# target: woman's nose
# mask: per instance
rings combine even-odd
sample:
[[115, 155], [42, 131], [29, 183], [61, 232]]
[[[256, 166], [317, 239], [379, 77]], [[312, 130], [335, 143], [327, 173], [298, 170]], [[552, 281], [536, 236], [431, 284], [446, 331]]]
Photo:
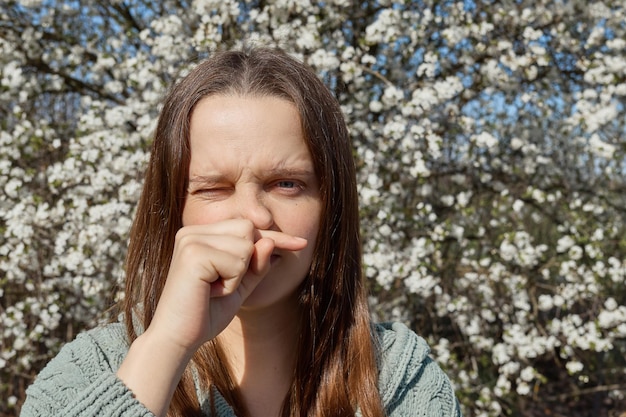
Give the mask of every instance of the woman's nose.
[[266, 230], [270, 229], [274, 223], [272, 212], [266, 204], [266, 200], [262, 194], [258, 192], [241, 192], [237, 201], [238, 208], [236, 208], [241, 217], [251, 221], [257, 229]]

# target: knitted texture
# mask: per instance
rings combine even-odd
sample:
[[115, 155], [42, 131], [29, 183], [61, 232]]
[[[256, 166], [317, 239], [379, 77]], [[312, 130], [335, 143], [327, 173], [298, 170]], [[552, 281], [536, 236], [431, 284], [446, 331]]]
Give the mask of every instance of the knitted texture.
[[120, 324], [114, 324], [81, 334], [72, 342], [63, 347], [57, 356], [40, 372], [35, 381], [27, 390], [27, 399], [21, 410], [21, 416], [64, 416], [68, 417], [79, 416], [152, 416], [153, 414], [134, 398], [133, 394], [115, 374], [125, 356], [128, 349], [124, 327]]
[[414, 333], [401, 323], [378, 324], [377, 329], [381, 342], [382, 358], [381, 369], [379, 377], [379, 388], [384, 406], [389, 417], [407, 417], [426, 416], [430, 417], [449, 416], [460, 417], [461, 413], [458, 402], [448, 378], [441, 369], [429, 356], [430, 350], [425, 340]]
[[[81, 334], [73, 341], [64, 346], [60, 352], [41, 372], [27, 391], [27, 398], [21, 410], [20, 417], [48, 416], [52, 417], [97, 416], [107, 417], [122, 416], [153, 416], [151, 412], [135, 399], [131, 391], [115, 375], [129, 348], [124, 327], [120, 322], [100, 327]], [[379, 338], [381, 349], [379, 387], [384, 406], [389, 417], [440, 416], [460, 417], [461, 413], [449, 379], [429, 356], [429, 349], [425, 341], [400, 323], [377, 325], [376, 332]], [[236, 417], [231, 408], [217, 392], [215, 396], [217, 417]], [[206, 415], [210, 417], [210, 406], [203, 399], [201, 408]], [[209, 398], [208, 393], [198, 393], [201, 399]]]

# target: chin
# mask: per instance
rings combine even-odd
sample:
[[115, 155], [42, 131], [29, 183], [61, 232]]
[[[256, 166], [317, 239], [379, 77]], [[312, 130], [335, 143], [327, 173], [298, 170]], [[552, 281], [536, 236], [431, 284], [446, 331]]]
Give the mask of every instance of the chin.
[[241, 311], [253, 311], [277, 309], [283, 310], [285, 314], [290, 314], [299, 302], [299, 298], [298, 293], [302, 280], [296, 283], [289, 283], [289, 286], [285, 286], [286, 282], [282, 279], [275, 280], [270, 275], [262, 281], [242, 305]]

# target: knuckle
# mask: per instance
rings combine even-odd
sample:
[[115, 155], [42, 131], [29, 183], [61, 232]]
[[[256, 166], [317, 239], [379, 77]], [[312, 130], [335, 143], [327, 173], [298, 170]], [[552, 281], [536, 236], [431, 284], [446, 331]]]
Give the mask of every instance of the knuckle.
[[249, 219], [241, 219], [241, 221], [242, 229], [246, 236], [253, 234], [255, 227], [253, 222]]
[[184, 237], [181, 243], [178, 248], [179, 253], [183, 256], [193, 258], [200, 256], [203, 249], [201, 245], [196, 242], [194, 242], [188, 237]]
[[238, 261], [238, 269], [239, 273], [236, 275], [242, 275], [244, 274], [248, 267], [248, 259], [246, 258], [239, 258]]
[[196, 236], [182, 229], [175, 235], [174, 252], [186, 256], [197, 255], [201, 251], [203, 246]]
[[247, 258], [252, 254], [255, 248], [255, 244], [250, 240], [245, 239], [243, 243], [243, 248], [245, 252]]
[[182, 227], [176, 232], [175, 237], [175, 242], [179, 242], [184, 240], [188, 238], [189, 236], [189, 232], [188, 228]]

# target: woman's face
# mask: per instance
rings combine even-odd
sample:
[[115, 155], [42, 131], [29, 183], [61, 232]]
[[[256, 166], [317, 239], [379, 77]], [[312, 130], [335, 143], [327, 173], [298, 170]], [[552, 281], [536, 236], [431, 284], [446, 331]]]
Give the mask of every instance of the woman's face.
[[292, 103], [276, 97], [218, 96], [206, 97], [198, 103], [192, 113], [190, 131], [191, 160], [189, 170], [189, 186], [182, 217], [183, 226], [215, 223], [223, 220], [240, 218], [249, 219], [258, 230], [273, 230], [308, 239], [307, 247], [299, 251], [274, 250], [270, 271], [244, 304], [244, 308], [257, 308], [275, 304], [292, 296], [309, 271], [320, 221], [321, 207], [319, 183], [304, 137], [298, 112]]

